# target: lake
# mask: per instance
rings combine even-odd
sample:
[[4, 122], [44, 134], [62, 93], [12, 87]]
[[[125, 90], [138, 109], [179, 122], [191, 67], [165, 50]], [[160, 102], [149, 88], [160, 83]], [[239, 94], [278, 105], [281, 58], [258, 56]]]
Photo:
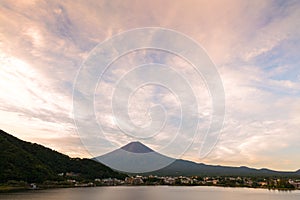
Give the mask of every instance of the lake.
[[181, 199], [194, 200], [205, 200], [209, 199], [232, 200], [241, 200], [239, 199], [248, 200], [300, 200], [300, 190], [292, 191], [282, 191], [262, 189], [238, 188], [207, 187], [202, 187], [162, 186], [140, 186], [136, 187], [132, 186], [119, 186], [117, 187], [102, 187], [80, 188], [72, 188], [54, 189], [35, 191], [22, 192], [16, 193], [0, 194], [0, 200], [74, 200], [136, 200], [141, 199], [145, 200], [162, 199], [183, 200]]

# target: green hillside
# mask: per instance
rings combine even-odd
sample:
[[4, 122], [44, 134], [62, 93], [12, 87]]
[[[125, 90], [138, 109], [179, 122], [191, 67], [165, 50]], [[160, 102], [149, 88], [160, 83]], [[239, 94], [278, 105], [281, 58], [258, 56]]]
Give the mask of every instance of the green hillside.
[[0, 183], [4, 183], [10, 180], [33, 182], [42, 182], [48, 180], [61, 180], [67, 177], [57, 175], [63, 173], [69, 173], [73, 174], [76, 179], [88, 180], [98, 178], [109, 178], [107, 177], [123, 179], [127, 176], [116, 172], [104, 165], [90, 159], [71, 158], [68, 156], [52, 150], [43, 146], [23, 141], [1, 130], [0, 131]]

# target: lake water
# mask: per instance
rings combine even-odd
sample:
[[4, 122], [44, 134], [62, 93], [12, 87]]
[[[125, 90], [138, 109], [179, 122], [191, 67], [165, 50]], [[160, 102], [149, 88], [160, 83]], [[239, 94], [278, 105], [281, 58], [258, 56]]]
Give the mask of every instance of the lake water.
[[171, 187], [165, 186], [146, 186], [132, 187], [120, 186], [118, 187], [103, 187], [81, 188], [73, 188], [55, 189], [36, 191], [23, 192], [6, 194], [0, 194], [0, 200], [140, 200], [138, 199], [146, 200], [161, 199], [184, 200], [182, 199], [191, 200], [204, 200], [211, 199], [218, 200], [216, 199], [225, 200], [300, 200], [300, 190], [292, 191], [277, 191], [262, 189], [234, 188], [208, 187], [187, 187], [175, 186]]

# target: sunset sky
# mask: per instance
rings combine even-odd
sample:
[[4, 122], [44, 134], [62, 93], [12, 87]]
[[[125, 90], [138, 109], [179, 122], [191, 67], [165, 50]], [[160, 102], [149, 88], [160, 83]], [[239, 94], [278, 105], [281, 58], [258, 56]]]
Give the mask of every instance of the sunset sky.
[[[59, 1], [33, 0], [0, 0], [0, 129], [24, 140], [39, 143], [73, 157], [91, 157], [95, 156], [83, 145], [73, 119], [73, 96], [74, 82], [82, 64], [89, 56], [91, 51], [100, 43], [115, 35], [135, 28], [152, 27], [161, 27], [179, 32], [191, 38], [201, 45], [215, 65], [222, 80], [225, 94], [225, 119], [218, 142], [209, 155], [203, 158], [199, 156], [201, 140], [193, 140], [187, 135], [182, 136], [181, 141], [194, 142], [181, 158], [208, 164], [269, 168], [277, 170], [300, 170], [300, 19], [300, 0], [255, 0], [251, 1], [231, 0], [186, 0], [147, 1], [121, 0], [74, 0]], [[200, 123], [199, 128], [200, 132], [207, 129], [211, 114], [210, 96], [202, 79], [195, 77], [188, 64], [177, 58], [155, 50], [144, 51], [142, 50], [121, 58], [113, 65], [104, 78], [102, 88], [95, 88], [95, 113], [108, 140], [118, 148], [136, 139], [123, 134], [115, 123], [115, 118], [110, 107], [115, 78], [126, 74], [132, 67], [140, 64], [157, 62], [166, 65], [171, 65], [191, 82], [197, 98]], [[147, 124], [149, 118], [147, 114], [149, 106], [156, 104], [164, 105], [172, 117], [171, 124], [167, 126], [167, 130], [149, 140], [140, 141], [157, 151], [172, 138], [172, 133], [176, 128], [180, 108], [177, 99], [162, 88], [150, 86], [138, 91], [129, 102], [128, 113], [136, 125]], [[99, 154], [113, 150], [99, 144]], [[170, 146], [168, 156], [174, 156], [171, 151], [177, 151]], [[85, 132], [96, 132], [97, 128]], [[136, 79], [143, 79], [143, 74]]]

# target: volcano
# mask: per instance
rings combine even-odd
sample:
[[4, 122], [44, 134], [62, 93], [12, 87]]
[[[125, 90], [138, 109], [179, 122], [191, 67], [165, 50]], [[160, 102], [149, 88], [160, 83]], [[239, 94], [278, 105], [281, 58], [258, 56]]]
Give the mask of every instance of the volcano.
[[118, 149], [111, 152], [97, 157], [93, 159], [98, 161], [116, 170], [125, 172], [134, 173], [142, 173], [154, 171], [161, 169], [175, 161], [175, 159], [165, 156], [155, 151], [150, 148], [139, 142], [132, 142]]
[[190, 161], [179, 159], [175, 159], [161, 154], [153, 150], [140, 142], [136, 141], [137, 142], [132, 142], [118, 149], [111, 152], [97, 157], [93, 159], [98, 161], [118, 171], [125, 172], [133, 174], [149, 174], [163, 176], [261, 176], [296, 177], [300, 177], [300, 170], [292, 172], [275, 171], [263, 168], [264, 169], [259, 169], [249, 168], [244, 166], [240, 167], [235, 167], [208, 165], [201, 163], [197, 163]]
[[123, 150], [128, 151], [126, 152], [137, 153], [147, 153], [154, 152], [153, 150], [141, 143], [137, 141], [136, 142], [132, 142], [120, 148]]

